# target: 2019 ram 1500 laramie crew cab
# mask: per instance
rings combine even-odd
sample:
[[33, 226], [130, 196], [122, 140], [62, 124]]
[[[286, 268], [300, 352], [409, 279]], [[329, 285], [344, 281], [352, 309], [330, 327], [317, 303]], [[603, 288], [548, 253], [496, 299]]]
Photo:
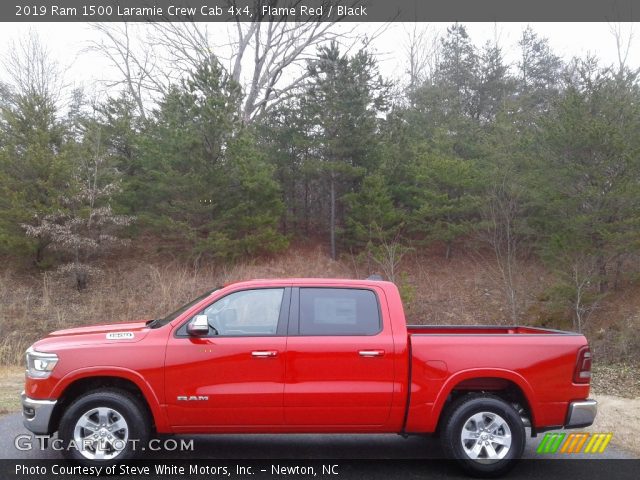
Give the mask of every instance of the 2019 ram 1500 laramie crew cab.
[[375, 280], [275, 279], [238, 282], [209, 292], [164, 318], [145, 322], [105, 324], [58, 331], [35, 343], [27, 352], [27, 376], [22, 401], [25, 427], [38, 434], [57, 434], [68, 447], [67, 456], [86, 464], [113, 463], [133, 456], [132, 440], [144, 443], [151, 434], [250, 433], [366, 433], [439, 434], [445, 453], [476, 474], [497, 474], [507, 471], [524, 450], [526, 425], [534, 434], [547, 429], [584, 427], [594, 422], [596, 402], [588, 399], [591, 357], [584, 335], [530, 327], [407, 326], [399, 292], [393, 283]]

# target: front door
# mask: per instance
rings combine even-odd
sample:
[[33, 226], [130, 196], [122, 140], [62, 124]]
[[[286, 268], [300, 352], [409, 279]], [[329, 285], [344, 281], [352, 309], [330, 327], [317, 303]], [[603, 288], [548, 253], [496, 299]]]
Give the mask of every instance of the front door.
[[201, 337], [189, 336], [186, 331], [186, 323], [179, 327], [170, 338], [167, 346], [165, 376], [166, 382], [165, 387], [167, 411], [170, 423], [176, 431], [213, 430], [217, 427], [254, 426], [283, 425], [283, 399], [285, 368], [286, 326], [289, 310], [290, 288], [262, 288], [232, 292], [215, 301], [198, 314], [207, 315], [209, 322], [209, 334]]

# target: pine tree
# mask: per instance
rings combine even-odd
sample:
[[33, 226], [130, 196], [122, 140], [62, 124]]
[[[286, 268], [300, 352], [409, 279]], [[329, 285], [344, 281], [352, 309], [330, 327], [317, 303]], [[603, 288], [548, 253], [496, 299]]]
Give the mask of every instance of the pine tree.
[[433, 153], [429, 153], [419, 157], [414, 167], [414, 182], [417, 207], [410, 216], [414, 231], [423, 235], [427, 242], [442, 242], [445, 247], [445, 258], [451, 257], [453, 241], [470, 233], [478, 225], [481, 200], [481, 184], [482, 178], [475, 162]]
[[553, 53], [546, 38], [541, 38], [528, 26], [523, 32], [518, 44], [522, 55], [517, 63], [517, 75], [519, 103], [523, 113], [532, 121], [539, 115], [549, 111], [551, 103], [560, 91], [564, 66], [562, 60]]
[[367, 171], [373, 171], [379, 163], [378, 151], [376, 147], [377, 114], [386, 109], [385, 101], [389, 86], [378, 74], [375, 60], [368, 52], [361, 51], [350, 57], [341, 54], [335, 41], [329, 46], [320, 48], [317, 59], [309, 64], [309, 77], [301, 108], [308, 109], [310, 120], [309, 133], [314, 145], [316, 170], [326, 185], [329, 223], [330, 250], [332, 258], [337, 258], [337, 235], [343, 205], [342, 197], [347, 191], [358, 188], [360, 180]]
[[574, 81], [562, 95], [551, 115], [545, 119], [539, 141], [544, 147], [535, 168], [528, 177], [532, 209], [530, 220], [540, 239], [541, 252], [569, 290], [568, 300], [572, 306], [579, 328], [583, 327], [585, 299], [589, 296], [603, 294], [620, 279], [625, 258], [637, 251], [640, 246], [640, 158], [637, 154], [640, 147], [636, 133], [640, 127], [640, 92], [635, 74], [629, 74], [623, 78], [616, 78], [611, 72], [595, 70], [588, 64], [579, 70], [578, 80]]
[[63, 147], [65, 131], [64, 126], [57, 117], [57, 109], [53, 100], [36, 93], [27, 94], [19, 93], [12, 93], [11, 97], [2, 107], [0, 114], [0, 249], [6, 253], [32, 254], [35, 264], [41, 264], [45, 259], [45, 250], [51, 240], [45, 237], [31, 239], [26, 237], [20, 225], [55, 212], [64, 207], [60, 202], [60, 195], [69, 188], [69, 180], [71, 173], [71, 162]]
[[345, 195], [344, 200], [347, 207], [345, 222], [345, 236], [349, 245], [359, 249], [366, 247], [370, 243], [377, 244], [383, 241], [394, 239], [399, 235], [402, 224], [402, 215], [395, 207], [390, 193], [383, 177], [379, 174], [371, 174], [364, 178], [360, 190]]
[[175, 87], [166, 95], [146, 129], [139, 145], [143, 153], [137, 198], [141, 211], [141, 222], [161, 232], [166, 239], [172, 238], [187, 246], [187, 250], [198, 257], [205, 256], [231, 260], [240, 256], [274, 252], [286, 246], [286, 240], [277, 230], [282, 208], [279, 189], [272, 177], [273, 173], [249, 133], [243, 127], [237, 114], [240, 95], [239, 86], [215, 64], [206, 63], [179, 87]]

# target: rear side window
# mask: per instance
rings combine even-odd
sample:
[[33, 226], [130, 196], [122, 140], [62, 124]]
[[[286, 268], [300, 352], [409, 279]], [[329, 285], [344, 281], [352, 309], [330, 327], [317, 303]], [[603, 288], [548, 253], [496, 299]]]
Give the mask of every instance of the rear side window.
[[300, 288], [300, 302], [299, 335], [375, 335], [381, 331], [381, 322], [377, 299], [373, 291], [360, 289], [306, 288]]

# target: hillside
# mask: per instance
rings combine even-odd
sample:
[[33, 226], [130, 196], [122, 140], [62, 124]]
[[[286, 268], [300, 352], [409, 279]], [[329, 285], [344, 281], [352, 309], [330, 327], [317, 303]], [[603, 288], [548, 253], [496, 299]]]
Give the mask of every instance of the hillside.
[[[344, 255], [337, 261], [331, 260], [324, 248], [317, 244], [298, 245], [272, 258], [226, 266], [211, 263], [189, 264], [165, 253], [148, 238], [104, 260], [102, 273], [92, 278], [86, 291], [78, 291], [67, 277], [17, 265], [6, 266], [0, 274], [0, 363], [6, 365], [21, 364], [23, 353], [30, 343], [50, 331], [77, 325], [158, 317], [166, 314], [208, 288], [234, 281], [253, 278], [312, 277], [364, 278], [379, 271], [355, 256]], [[456, 251], [450, 259], [445, 259], [439, 249], [418, 254], [410, 252], [403, 259], [396, 280], [406, 301], [408, 322], [416, 324], [506, 324], [511, 322], [502, 282], [494, 261], [489, 253]], [[630, 284], [618, 291], [613, 291], [601, 301], [588, 319], [585, 331], [592, 344], [598, 367], [608, 371], [597, 379], [603, 391], [630, 396], [640, 390], [635, 370], [618, 366], [637, 363], [640, 350], [640, 284]], [[519, 323], [572, 330], [571, 312], [548, 295], [554, 277], [534, 260], [520, 262], [517, 286]]]

